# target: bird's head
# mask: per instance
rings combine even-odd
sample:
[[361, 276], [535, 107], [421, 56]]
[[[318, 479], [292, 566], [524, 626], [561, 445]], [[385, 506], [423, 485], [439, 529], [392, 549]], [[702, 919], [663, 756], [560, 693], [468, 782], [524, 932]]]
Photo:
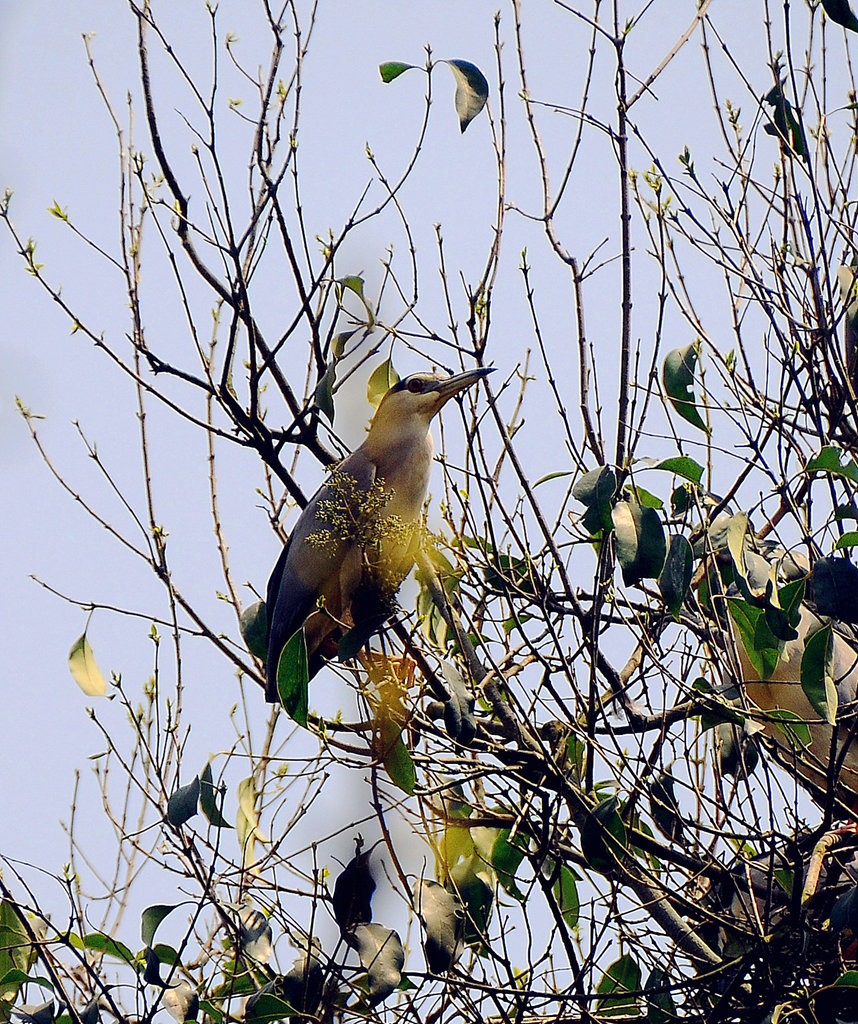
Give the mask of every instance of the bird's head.
[[427, 429], [430, 422], [447, 401], [492, 372], [494, 368], [477, 368], [454, 375], [423, 373], [412, 374], [395, 384], [384, 396], [376, 412], [371, 430], [398, 431], [405, 433], [412, 429]]

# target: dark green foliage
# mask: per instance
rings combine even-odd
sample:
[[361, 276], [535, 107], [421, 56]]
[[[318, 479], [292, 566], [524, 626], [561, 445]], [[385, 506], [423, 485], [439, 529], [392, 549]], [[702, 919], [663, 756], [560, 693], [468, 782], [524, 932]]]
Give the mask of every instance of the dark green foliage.
[[585, 528], [593, 537], [613, 529], [611, 514], [613, 500], [617, 492], [617, 479], [615, 471], [609, 466], [602, 466], [585, 474], [575, 484], [572, 491], [573, 497], [586, 506], [582, 521]]
[[367, 969], [367, 992], [369, 1004], [373, 1006], [383, 1001], [398, 988], [402, 980], [402, 971], [405, 961], [405, 953], [398, 933], [377, 923], [367, 923], [357, 925], [354, 935], [354, 941], [362, 966]]
[[675, 349], [668, 353], [663, 364], [662, 379], [665, 391], [676, 412], [689, 423], [707, 434], [711, 432], [698, 411], [694, 389], [695, 371], [699, 353], [697, 345], [690, 345], [680, 349]]
[[358, 839], [354, 856], [339, 875], [335, 883], [332, 902], [334, 915], [342, 934], [347, 935], [359, 924], [371, 921], [372, 917], [371, 902], [376, 886], [369, 864], [371, 850], [361, 853], [362, 840]]
[[635, 584], [646, 578], [656, 578], [661, 574], [666, 558], [666, 542], [663, 528], [657, 512], [651, 508], [622, 501], [616, 504], [612, 513], [616, 543], [617, 558], [621, 567], [624, 581], [627, 586]]
[[197, 775], [192, 782], [174, 791], [169, 798], [167, 812], [167, 819], [171, 825], [178, 828], [197, 813], [200, 790], [200, 779]]
[[199, 799], [200, 807], [210, 824], [217, 828], [230, 828], [234, 827], [224, 818], [221, 810], [226, 793], [226, 786], [214, 787], [211, 765], [208, 761], [200, 776], [200, 786]]
[[598, 872], [606, 874], [613, 870], [617, 863], [625, 858], [627, 851], [627, 835], [624, 823], [618, 811], [619, 801], [615, 795], [603, 801], [590, 812], [581, 830], [581, 851], [589, 867]]
[[834, 641], [832, 628], [830, 624], [816, 631], [806, 639], [805, 646], [801, 662], [801, 683], [803, 691], [811, 705], [824, 720], [833, 725], [836, 720], [838, 705], [838, 696], [834, 678]]
[[658, 578], [658, 586], [663, 599], [674, 618], [678, 621], [680, 618], [682, 606], [690, 586], [693, 573], [693, 552], [689, 541], [682, 535], [676, 534], [671, 537], [663, 568]]
[[245, 608], [242, 612], [239, 625], [241, 635], [248, 649], [255, 657], [264, 662], [267, 657], [267, 615], [265, 602], [261, 600]]
[[830, 20], [835, 23], [853, 32], [858, 32], [858, 19], [852, 10], [848, 0], [821, 0], [823, 9]]
[[302, 627], [287, 641], [279, 658], [277, 672], [277, 686], [280, 703], [289, 716], [299, 725], [307, 728], [309, 674], [307, 648]]
[[828, 616], [840, 621], [854, 624], [858, 623], [858, 569], [846, 558], [833, 556], [819, 559], [814, 565], [811, 577], [809, 595], [820, 615]]
[[683, 819], [676, 796], [674, 779], [669, 775], [663, 774], [656, 777], [649, 786], [650, 809], [654, 820], [661, 832], [671, 841], [681, 842], [684, 834]]

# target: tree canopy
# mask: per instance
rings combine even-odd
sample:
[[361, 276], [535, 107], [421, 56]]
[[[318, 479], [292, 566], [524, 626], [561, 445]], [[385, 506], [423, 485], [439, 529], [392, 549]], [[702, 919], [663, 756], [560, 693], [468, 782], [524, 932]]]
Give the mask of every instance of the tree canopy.
[[[373, 56], [351, 46], [335, 3], [191, 4], [182, 15], [161, 0], [127, 1], [138, 61], [128, 103], [101, 76], [98, 40], [85, 39], [94, 85], [111, 120], [118, 159], [118, 234], [107, 243], [59, 199], [48, 210], [103, 272], [103, 301], [124, 303], [123, 325], [105, 329], [88, 295], [70, 295], [6, 194], [0, 215], [34, 287], [67, 316], [74, 346], [93, 346], [115, 373], [115, 414], [134, 421], [138, 477], [78, 427], [96, 482], [69, 477], [41, 438], [40, 409], [19, 408], [49, 472], [104, 532], [104, 559], [132, 559], [151, 583], [103, 598], [58, 592], [82, 613], [79, 639], [41, 634], [40, 643], [64, 643], [98, 735], [93, 797], [74, 794], [70, 864], [40, 864], [56, 882], [6, 856], [0, 884], [0, 1018], [55, 1024], [172, 1017], [183, 1022], [363, 1019], [525, 1021], [856, 1019], [858, 898], [852, 858], [856, 773], [858, 473], [858, 416], [855, 17], [847, 3], [737, 3], [511, 2], [497, 14], [479, 6], [480, 54], [431, 44]], [[280, 657], [278, 706], [265, 705], [266, 573], [318, 483], [360, 442], [375, 405], [406, 371], [497, 369], [445, 410], [416, 568], [378, 631], [349, 637], [312, 682], [299, 633]], [[101, 668], [97, 632], [111, 621], [149, 641], [149, 662]], [[111, 839], [89, 839], [99, 798]], [[375, 89], [369, 114], [357, 104], [370, 74]], [[212, 714], [225, 693], [232, 714]]]

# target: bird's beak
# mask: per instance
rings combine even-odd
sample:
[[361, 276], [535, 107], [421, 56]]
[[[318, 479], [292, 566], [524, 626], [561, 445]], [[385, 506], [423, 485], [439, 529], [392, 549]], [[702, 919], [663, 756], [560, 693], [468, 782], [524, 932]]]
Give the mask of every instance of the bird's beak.
[[437, 382], [434, 387], [440, 396], [442, 401], [445, 402], [469, 387], [495, 370], [495, 367], [482, 367], [466, 371], [452, 376]]

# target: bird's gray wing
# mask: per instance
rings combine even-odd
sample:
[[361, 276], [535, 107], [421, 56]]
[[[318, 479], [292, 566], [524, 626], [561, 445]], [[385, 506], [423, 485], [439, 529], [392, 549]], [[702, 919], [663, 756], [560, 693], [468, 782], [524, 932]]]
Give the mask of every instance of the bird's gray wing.
[[[319, 504], [334, 497], [327, 480], [317, 491], [299, 517], [280, 555], [268, 582], [266, 597], [268, 624], [266, 701], [277, 704], [278, 698], [276, 675], [280, 656], [287, 641], [302, 625], [314, 608], [332, 574], [338, 573], [346, 554], [348, 542], [339, 540], [321, 547], [308, 542], [308, 538], [327, 527], [328, 523]], [[360, 489], [369, 491], [375, 479], [375, 465], [358, 450], [337, 467], [336, 473], [353, 477]]]

